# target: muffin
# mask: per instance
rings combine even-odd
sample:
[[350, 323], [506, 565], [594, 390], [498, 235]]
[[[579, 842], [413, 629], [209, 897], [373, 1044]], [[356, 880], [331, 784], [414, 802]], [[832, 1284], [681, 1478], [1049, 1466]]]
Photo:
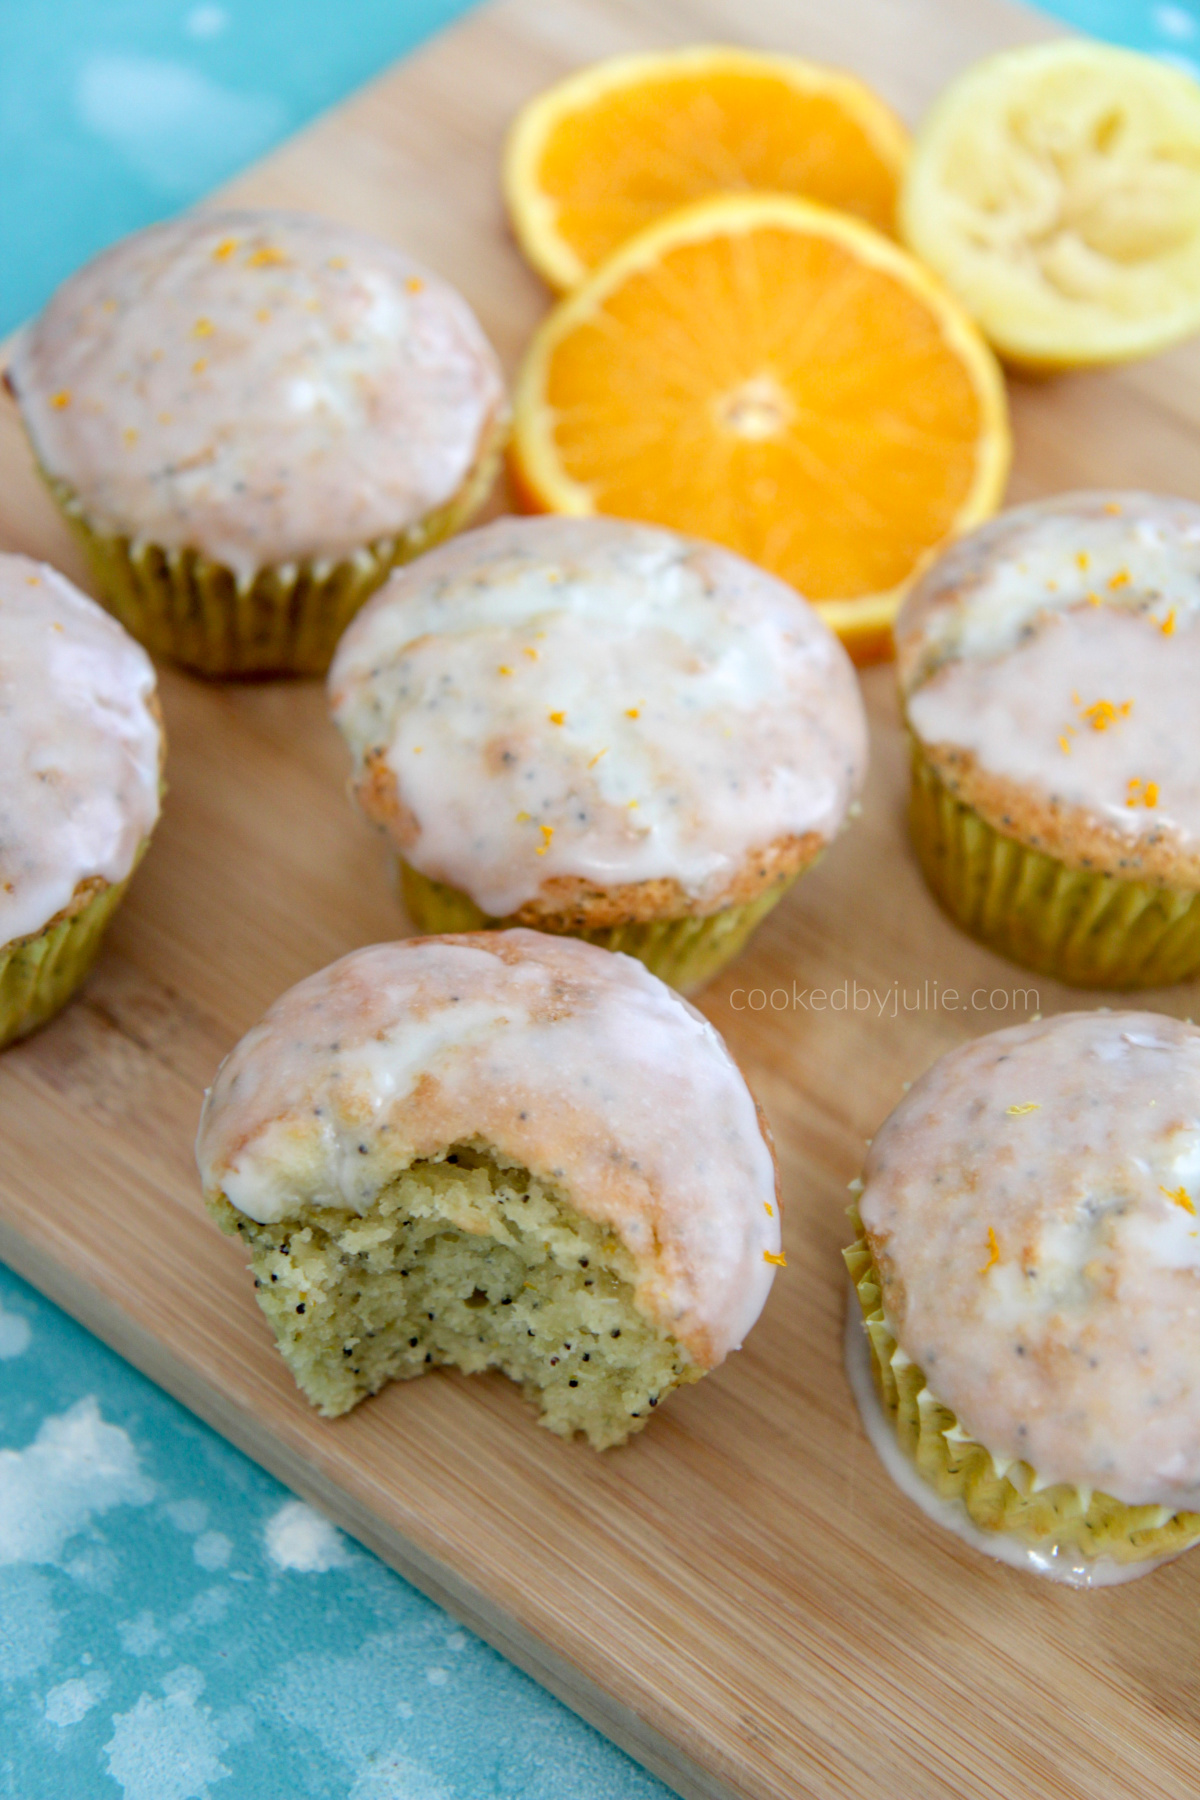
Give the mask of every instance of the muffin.
[[29, 1034], [59, 1010], [84, 979], [158, 818], [163, 741], [152, 663], [109, 615], [53, 569], [23, 556], [0, 554], [0, 1047]]
[[1074, 494], [1012, 510], [960, 541], [936, 564], [903, 607], [896, 629], [900, 684], [912, 742], [911, 836], [931, 890], [958, 924], [989, 946], [1041, 973], [1086, 986], [1135, 987], [1180, 981], [1200, 970], [1200, 741], [1194, 707], [1200, 680], [1200, 507], [1186, 501], [1135, 493]]
[[729, 551], [658, 529], [607, 518], [506, 518], [470, 533], [393, 576], [346, 633], [330, 671], [331, 710], [354, 756], [353, 789], [365, 814], [384, 828], [399, 858], [404, 901], [419, 929], [435, 931], [522, 924], [629, 952], [681, 989], [698, 986], [737, 953], [754, 927], [838, 832], [861, 787], [866, 761], [866, 725], [853, 667], [836, 638], [794, 590]]
[[[996, 1556], [1083, 1586], [1142, 1572], [1200, 1539], [1200, 1029], [1154, 1013], [1068, 1013], [1000, 1031], [946, 1053], [912, 1088], [872, 1142], [858, 1197], [859, 1240], [846, 1255], [865, 1321], [879, 1406], [872, 1422], [870, 1381], [857, 1384], [873, 1436], [909, 1474], [930, 1509]], [[862, 1333], [848, 1328], [848, 1349], [862, 1348]]]
[[226, 1058], [205, 1101], [196, 1150], [207, 1203], [221, 1225], [248, 1244], [259, 1301], [296, 1383], [325, 1416], [339, 1416], [390, 1380], [416, 1377], [432, 1366], [504, 1370], [541, 1409], [541, 1422], [563, 1437], [579, 1431], [602, 1449], [641, 1429], [672, 1388], [697, 1380], [737, 1347], [760, 1313], [782, 1255], [773, 1150], [754, 1101], [715, 1028], [637, 962], [575, 941], [516, 931], [400, 941], [357, 951], [291, 989]]
[[390, 245], [321, 218], [285, 212], [223, 212], [189, 216], [150, 228], [114, 246], [68, 280], [17, 343], [8, 374], [39, 468], [85, 549], [101, 599], [150, 649], [208, 675], [323, 672], [347, 620], [391, 568], [458, 528], [487, 494], [500, 454], [506, 418], [503, 383], [495, 356], [467, 304], [450, 286]]

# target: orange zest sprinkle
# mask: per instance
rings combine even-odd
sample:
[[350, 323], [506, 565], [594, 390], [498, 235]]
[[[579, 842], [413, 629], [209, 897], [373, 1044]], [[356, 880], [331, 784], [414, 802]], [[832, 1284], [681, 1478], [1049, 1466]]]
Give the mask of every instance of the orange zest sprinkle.
[[553, 711], [548, 714], [549, 722], [557, 726], [562, 726], [565, 722], [566, 715], [564, 711]]
[[1006, 1108], [1007, 1116], [1024, 1116], [1040, 1108], [1040, 1103], [1030, 1102], [1018, 1103]]
[[502, 676], [511, 676], [513, 672], [512, 666], [507, 665], [498, 665], [498, 673]]
[[787, 1266], [785, 1253], [775, 1253], [768, 1251], [763, 1251], [763, 1260], [767, 1263], [774, 1266], [783, 1267]]
[[1195, 1215], [1197, 1211], [1195, 1205], [1188, 1194], [1185, 1187], [1181, 1185], [1177, 1190], [1171, 1190], [1160, 1184], [1160, 1191], [1175, 1205], [1190, 1214]]
[[538, 826], [544, 840], [537, 850], [538, 855], [544, 855], [548, 851], [554, 831], [554, 828], [545, 824]]
[[639, 806], [639, 802], [636, 798], [628, 802], [628, 809], [635, 809]]
[[989, 1257], [987, 1262], [976, 1271], [981, 1275], [986, 1274], [1001, 1261], [1001, 1256], [999, 1244], [994, 1228], [989, 1226], [987, 1235], [988, 1241]]
[[137, 441], [139, 434], [135, 427], [130, 426], [125, 428], [123, 434], [124, 441], [128, 445], [133, 445]]
[[637, 719], [640, 715], [640, 709], [636, 707], [632, 708], [626, 709], [625, 716], [631, 719]]
[[523, 654], [531, 660], [538, 661], [538, 654], [537, 650], [530, 646], [523, 646]]
[[333, 256], [328, 261], [328, 267], [334, 270], [343, 270], [348, 267], [347, 258], [340, 256]]
[[1104, 504], [1103, 511], [1107, 514], [1114, 516], [1119, 516], [1122, 510], [1121, 505], [1114, 501], [1109, 501]]
[[1103, 731], [1128, 716], [1132, 709], [1132, 700], [1116, 703], [1106, 699], [1100, 699], [1088, 706], [1081, 708], [1081, 716], [1095, 731]]
[[215, 329], [211, 320], [206, 317], [202, 317], [194, 324], [192, 336], [203, 339], [213, 335]]
[[213, 248], [212, 255], [213, 260], [224, 261], [234, 254], [238, 246], [238, 239], [230, 237], [224, 239]]
[[251, 254], [247, 261], [249, 267], [264, 267], [285, 264], [288, 260], [286, 255], [280, 248], [269, 246], [264, 246]]
[[271, 315], [269, 308], [261, 308], [256, 311], [255, 317], [258, 322], [269, 322]]
[[1156, 807], [1158, 800], [1158, 784], [1152, 781], [1143, 783], [1139, 778], [1131, 778], [1128, 783], [1125, 804], [1129, 809], [1142, 805], [1151, 808]]
[[606, 747], [599, 751], [596, 755], [591, 758], [587, 765], [588, 770], [594, 767], [608, 752], [608, 748]]
[[408, 292], [415, 294], [423, 291], [425, 284], [423, 280], [419, 277], [414, 275], [408, 278], [405, 283], [405, 287]]
[[207, 359], [202, 357], [197, 359], [192, 366], [192, 373], [196, 375], [202, 374], [207, 367]]
[[59, 411], [70, 405], [72, 396], [69, 390], [63, 389], [53, 395], [50, 402], [51, 406]]
[[517, 813], [515, 822], [519, 823], [528, 822], [532, 816], [526, 811], [522, 810]]
[[1070, 743], [1068, 737], [1061, 734], [1058, 738], [1058, 743], [1064, 754], [1070, 754]]
[[1120, 569], [1109, 579], [1108, 586], [1110, 590], [1116, 590], [1129, 584], [1131, 579], [1128, 569]]
[[769, 1217], [774, 1217], [774, 1209], [770, 1203], [764, 1201], [764, 1209]]
[[1089, 604], [1094, 607], [1100, 607], [1103, 603], [1102, 597], [1094, 591], [1089, 591], [1086, 597]]
[[170, 413], [164, 411], [158, 415], [158, 423], [165, 426], [172, 422], [172, 418]]
[[1082, 571], [1086, 571], [1090, 564], [1090, 558], [1088, 552], [1080, 550], [1076, 553], [1075, 560], [1077, 567]]
[[1176, 608], [1171, 608], [1160, 624], [1160, 630], [1164, 636], [1170, 636], [1174, 634], [1176, 623]]
[[413, 746], [413, 754], [420, 754], [423, 750], [423, 746]]
[[1146, 807], [1151, 808], [1156, 807], [1158, 800], [1158, 784], [1152, 781], [1146, 783], [1144, 791], [1144, 803]]

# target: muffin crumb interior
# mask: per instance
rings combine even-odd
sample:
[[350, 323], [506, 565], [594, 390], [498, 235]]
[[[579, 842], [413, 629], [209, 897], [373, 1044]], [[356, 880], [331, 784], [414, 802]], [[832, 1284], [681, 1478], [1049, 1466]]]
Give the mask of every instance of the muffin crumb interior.
[[541, 1407], [541, 1423], [563, 1437], [581, 1431], [597, 1449], [613, 1446], [644, 1426], [668, 1391], [701, 1375], [685, 1348], [635, 1307], [633, 1258], [607, 1227], [581, 1216], [552, 1185], [478, 1141], [453, 1145], [436, 1158], [413, 1162], [384, 1187], [366, 1213], [310, 1206], [275, 1224], [259, 1224], [220, 1197], [209, 1204], [224, 1230], [240, 1235], [249, 1248], [259, 1304], [271, 1324], [285, 1361], [303, 1391], [325, 1416], [341, 1415], [390, 1380], [411, 1378], [441, 1364], [470, 1373], [499, 1368]]

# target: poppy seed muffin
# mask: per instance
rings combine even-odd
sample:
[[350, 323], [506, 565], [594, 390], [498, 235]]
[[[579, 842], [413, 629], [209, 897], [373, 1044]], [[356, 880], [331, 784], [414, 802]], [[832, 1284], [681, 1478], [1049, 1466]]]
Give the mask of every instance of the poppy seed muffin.
[[838, 833], [861, 788], [866, 760], [865, 718], [852, 663], [834, 636], [794, 590], [727, 550], [662, 530], [613, 519], [505, 518], [459, 538], [388, 581], [346, 633], [330, 671], [331, 710], [354, 755], [354, 791], [364, 812], [385, 829], [400, 859], [405, 904], [421, 930], [519, 924], [583, 937], [637, 956], [681, 989], [697, 986], [734, 956], [762, 917]]
[[896, 622], [898, 672], [913, 747], [912, 837], [932, 891], [957, 923], [994, 949], [1042, 973], [1084, 986], [1135, 987], [1178, 981], [1200, 970], [1200, 737], [1195, 728], [1195, 696], [1200, 683], [1200, 505], [1136, 492], [1065, 495], [1005, 513], [951, 547], [913, 592]]
[[899, 1450], [926, 1508], [1003, 1560], [1089, 1587], [1140, 1572], [1200, 1538], [1200, 1028], [1152, 1013], [1068, 1013], [995, 1032], [948, 1052], [913, 1086], [871, 1142], [857, 1203], [860, 1238], [847, 1257], [865, 1319], [885, 1434]]
[[238, 211], [190, 215], [149, 228], [115, 245], [68, 279], [17, 342], [8, 375], [40, 468], [87, 553], [101, 599], [150, 648], [208, 674], [323, 672], [346, 621], [390, 568], [457, 528], [483, 499], [497, 466], [508, 414], [498, 362], [468, 305], [449, 285], [389, 244], [328, 220], [296, 213]]
[[120, 625], [55, 570], [22, 555], [0, 555], [0, 1046], [30, 1033], [56, 1013], [85, 978], [159, 815], [163, 738], [153, 665]]
[[541, 1405], [543, 1423], [563, 1436], [581, 1431], [600, 1449], [643, 1427], [666, 1393], [717, 1366], [755, 1323], [781, 1259], [774, 1154], [752, 1097], [714, 1027], [634, 960], [575, 941], [518, 931], [401, 941], [355, 952], [289, 990], [225, 1060], [205, 1101], [196, 1150], [206, 1199], [220, 1224], [249, 1244], [259, 1298], [289, 1369], [308, 1398], [328, 1417], [343, 1413], [391, 1379], [418, 1376], [432, 1365], [502, 1369]]

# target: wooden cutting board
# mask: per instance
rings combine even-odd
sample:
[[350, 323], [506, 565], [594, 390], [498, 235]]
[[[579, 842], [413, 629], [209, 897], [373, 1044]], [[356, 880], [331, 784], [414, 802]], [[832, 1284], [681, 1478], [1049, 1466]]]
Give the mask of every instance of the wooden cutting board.
[[[875, 763], [863, 820], [772, 916], [747, 954], [703, 999], [759, 1094], [781, 1148], [788, 1266], [743, 1354], [671, 1405], [631, 1447], [602, 1456], [548, 1436], [504, 1379], [440, 1375], [390, 1390], [338, 1423], [321, 1422], [298, 1395], [272, 1350], [238, 1252], [203, 1217], [190, 1154], [201, 1092], [223, 1054], [284, 987], [351, 948], [407, 930], [389, 889], [380, 848], [345, 800], [346, 764], [316, 684], [210, 685], [164, 670], [170, 790], [162, 825], [85, 996], [43, 1034], [0, 1059], [0, 1253], [111, 1344], [689, 1796], [918, 1800], [936, 1796], [1194, 1799], [1200, 1785], [1199, 1553], [1132, 1586], [1090, 1595], [1065, 1591], [991, 1563], [939, 1532], [890, 1484], [860, 1430], [841, 1365], [843, 1204], [867, 1137], [935, 1054], [1028, 1013], [1033, 986], [1045, 1011], [1081, 1003], [1065, 990], [1027, 978], [957, 935], [924, 892], [902, 833], [903, 758], [888, 669], [867, 675]], [[370, 228], [416, 251], [465, 290], [511, 369], [547, 298], [510, 243], [497, 192], [497, 161], [504, 124], [525, 97], [579, 61], [648, 45], [711, 38], [760, 43], [850, 65], [913, 120], [949, 75], [979, 54], [1048, 33], [1046, 22], [993, 0], [585, 0], [503, 0], [445, 35], [233, 185], [231, 198], [312, 208]], [[1018, 445], [1013, 498], [1090, 484], [1143, 485], [1200, 496], [1200, 352], [1193, 348], [1129, 372], [1013, 389]], [[10, 409], [0, 414], [0, 543], [82, 571], [38, 487]], [[962, 995], [964, 1011], [930, 1006], [932, 979]], [[1197, 1002], [1185, 988], [1149, 1000], [1180, 1015]]]

